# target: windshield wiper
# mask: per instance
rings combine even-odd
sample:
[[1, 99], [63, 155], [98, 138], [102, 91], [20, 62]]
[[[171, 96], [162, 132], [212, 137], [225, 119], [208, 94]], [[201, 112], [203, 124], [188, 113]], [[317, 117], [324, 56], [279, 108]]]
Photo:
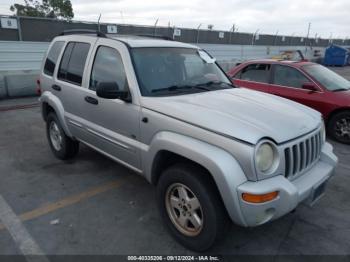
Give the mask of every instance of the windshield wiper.
[[182, 91], [187, 90], [198, 89], [208, 91], [212, 90], [210, 89], [205, 87], [194, 85], [173, 85], [165, 88], [155, 89], [150, 92], [155, 93], [167, 91], [173, 92], [171, 91]]
[[230, 87], [234, 87], [235, 86], [230, 83], [225, 82], [221, 81], [209, 81], [204, 83], [198, 84], [196, 84], [197, 87], [201, 86], [205, 86], [210, 87], [215, 85], [216, 87], [219, 86], [221, 87], [219, 88], [225, 88], [227, 87], [222, 87], [223, 83], [224, 84]]
[[331, 90], [333, 91], [331, 92], [336, 92], [349, 90], [350, 89], [340, 88], [338, 89]]

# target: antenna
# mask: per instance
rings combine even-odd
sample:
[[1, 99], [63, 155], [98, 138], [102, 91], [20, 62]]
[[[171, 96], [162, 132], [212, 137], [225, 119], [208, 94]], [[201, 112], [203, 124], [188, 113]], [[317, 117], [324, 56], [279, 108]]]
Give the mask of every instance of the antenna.
[[98, 24], [98, 31], [102, 31], [100, 30], [100, 26], [101, 12], [100, 14], [97, 22]]

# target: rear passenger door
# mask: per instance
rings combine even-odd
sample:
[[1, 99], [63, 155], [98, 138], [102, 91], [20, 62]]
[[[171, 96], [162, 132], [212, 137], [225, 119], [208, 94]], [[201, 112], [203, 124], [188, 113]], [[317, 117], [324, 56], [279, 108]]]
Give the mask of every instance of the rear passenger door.
[[255, 64], [250, 64], [246, 66], [241, 70], [233, 77], [233, 81], [235, 85], [239, 87], [243, 87], [256, 90], [259, 91], [265, 92], [269, 92], [269, 85], [271, 74], [271, 65], [266, 63], [253, 63]]
[[42, 89], [43, 92], [48, 91], [53, 93], [57, 96], [60, 96], [61, 93], [55, 91], [52, 87], [55, 83], [55, 74], [59, 65], [59, 58], [64, 49], [65, 43], [65, 41], [63, 41], [57, 40], [59, 41], [55, 41], [50, 45], [46, 59], [43, 65], [41, 77], [40, 75], [40, 81]]
[[[62, 55], [53, 86], [51, 88], [53, 93], [59, 97], [65, 111], [65, 116], [66, 122], [73, 136], [74, 136], [80, 139], [84, 134], [83, 125], [83, 95], [82, 90], [84, 90], [83, 83], [85, 69], [89, 58], [96, 40], [95, 38], [80, 36], [78, 41], [74, 40], [77, 38], [68, 38]], [[69, 39], [73, 39], [70, 42]]]

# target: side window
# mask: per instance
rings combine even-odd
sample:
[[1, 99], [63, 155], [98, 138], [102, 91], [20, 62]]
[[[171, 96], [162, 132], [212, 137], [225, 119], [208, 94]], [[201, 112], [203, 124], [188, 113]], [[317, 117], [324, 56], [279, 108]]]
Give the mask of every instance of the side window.
[[45, 63], [44, 68], [44, 74], [51, 76], [53, 76], [58, 57], [61, 51], [64, 44], [64, 41], [56, 41], [52, 46], [48, 53]]
[[286, 87], [302, 88], [302, 85], [307, 82], [310, 82], [303, 74], [296, 69], [291, 67], [287, 66], [276, 65], [274, 71], [274, 79], [273, 83], [277, 85], [288, 86]]
[[267, 64], [251, 64], [241, 70], [242, 71], [236, 75], [241, 77], [240, 78], [240, 79], [250, 81], [265, 83], [269, 83], [270, 69], [271, 65]]
[[58, 78], [65, 81], [70, 82], [74, 84], [81, 85], [82, 83], [82, 79], [84, 71], [85, 64], [90, 47], [90, 44], [87, 43], [69, 42], [64, 52], [61, 62], [58, 74]]
[[127, 79], [121, 57], [117, 50], [109, 47], [100, 46], [97, 51], [95, 57], [91, 73], [90, 80], [90, 84], [89, 89], [96, 91], [97, 85], [101, 82], [110, 82], [117, 83], [119, 87], [119, 90], [124, 90], [128, 89]]

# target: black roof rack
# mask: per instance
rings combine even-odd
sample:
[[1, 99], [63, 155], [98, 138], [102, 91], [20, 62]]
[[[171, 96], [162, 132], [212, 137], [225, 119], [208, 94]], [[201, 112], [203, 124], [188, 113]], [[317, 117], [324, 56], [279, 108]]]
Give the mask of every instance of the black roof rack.
[[97, 30], [81, 29], [72, 29], [70, 30], [65, 30], [61, 33], [59, 35], [61, 36], [66, 35], [83, 34], [95, 34], [99, 37], [100, 37], [106, 38], [106, 35], [102, 32]]
[[137, 36], [144, 37], [156, 38], [157, 39], [169, 40], [173, 41], [173, 38], [172, 38], [168, 36], [160, 35], [144, 34], [137, 34]]

